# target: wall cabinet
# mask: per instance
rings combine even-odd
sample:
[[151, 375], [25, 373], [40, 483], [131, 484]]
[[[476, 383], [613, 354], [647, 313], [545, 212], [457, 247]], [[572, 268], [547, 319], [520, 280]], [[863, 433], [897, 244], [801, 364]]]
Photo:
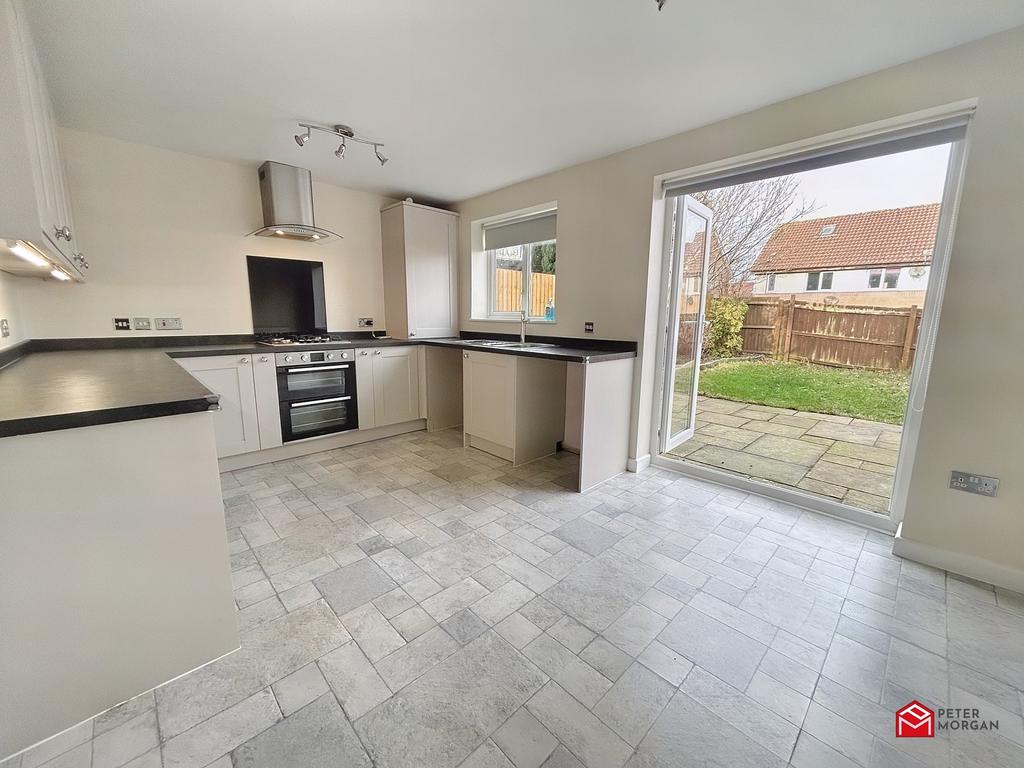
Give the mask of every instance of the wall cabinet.
[[210, 390], [220, 396], [220, 410], [213, 412], [213, 417], [218, 459], [261, 449], [260, 430], [257, 406], [257, 399], [252, 357], [248, 355], [224, 355], [179, 359], [179, 363]]
[[65, 168], [59, 145], [52, 105], [36, 51], [20, 3], [15, 0], [0, 0], [0, 101], [4, 106], [0, 113], [0, 134], [5, 138], [0, 144], [0, 240], [21, 240], [32, 245], [53, 263], [42, 268], [20, 259], [5, 249], [0, 260], [0, 268], [16, 274], [47, 276], [53, 267], [58, 267], [73, 279], [81, 280], [89, 264], [78, 249]]
[[408, 202], [400, 202], [381, 211], [384, 297], [387, 329], [394, 338], [440, 338], [456, 336], [458, 327], [456, 270], [458, 217], [454, 213]]
[[356, 373], [359, 428], [365, 429], [406, 422], [425, 417], [421, 404], [420, 369], [421, 348], [416, 346], [395, 346], [372, 349], [359, 349], [356, 354]]
[[564, 433], [566, 377], [566, 363], [557, 361], [541, 360], [519, 356], [473, 351], [463, 351], [463, 423], [465, 444], [503, 458], [519, 465], [554, 453]]

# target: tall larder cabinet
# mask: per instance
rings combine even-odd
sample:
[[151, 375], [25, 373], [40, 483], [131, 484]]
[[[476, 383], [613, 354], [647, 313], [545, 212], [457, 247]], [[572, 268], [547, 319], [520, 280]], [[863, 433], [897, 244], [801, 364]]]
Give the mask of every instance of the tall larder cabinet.
[[456, 213], [404, 201], [381, 210], [384, 300], [387, 330], [392, 337], [403, 339], [441, 338], [455, 336], [458, 328], [456, 266], [458, 217]]

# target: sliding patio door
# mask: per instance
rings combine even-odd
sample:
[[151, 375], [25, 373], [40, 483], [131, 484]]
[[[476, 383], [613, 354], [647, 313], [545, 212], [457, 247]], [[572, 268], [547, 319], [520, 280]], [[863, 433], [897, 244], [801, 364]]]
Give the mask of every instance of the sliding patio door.
[[666, 352], [666, 372], [669, 383], [665, 386], [660, 431], [661, 452], [667, 452], [693, 436], [695, 422], [698, 384], [705, 316], [708, 265], [710, 256], [713, 219], [712, 211], [690, 196], [684, 195], [669, 199], [668, 204], [672, 225], [669, 303]]

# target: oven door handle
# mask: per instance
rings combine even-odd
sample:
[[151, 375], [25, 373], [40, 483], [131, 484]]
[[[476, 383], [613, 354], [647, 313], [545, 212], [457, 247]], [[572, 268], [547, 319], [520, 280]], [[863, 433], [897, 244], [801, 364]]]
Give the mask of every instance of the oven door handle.
[[286, 369], [286, 374], [303, 373], [346, 369], [350, 367], [347, 363], [342, 365], [316, 366], [309, 366], [301, 368], [290, 368]]
[[342, 397], [331, 398], [308, 401], [290, 403], [290, 407], [293, 408], [309, 406], [332, 403], [346, 401], [351, 399], [351, 395]]

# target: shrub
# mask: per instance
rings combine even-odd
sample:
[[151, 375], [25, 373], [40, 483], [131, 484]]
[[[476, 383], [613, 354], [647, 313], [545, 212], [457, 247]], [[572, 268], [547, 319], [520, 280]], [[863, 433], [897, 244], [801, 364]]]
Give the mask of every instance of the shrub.
[[742, 339], [741, 330], [747, 310], [747, 304], [739, 299], [724, 297], [708, 297], [706, 311], [707, 325], [705, 329], [703, 343], [705, 360], [738, 355], [742, 349]]

